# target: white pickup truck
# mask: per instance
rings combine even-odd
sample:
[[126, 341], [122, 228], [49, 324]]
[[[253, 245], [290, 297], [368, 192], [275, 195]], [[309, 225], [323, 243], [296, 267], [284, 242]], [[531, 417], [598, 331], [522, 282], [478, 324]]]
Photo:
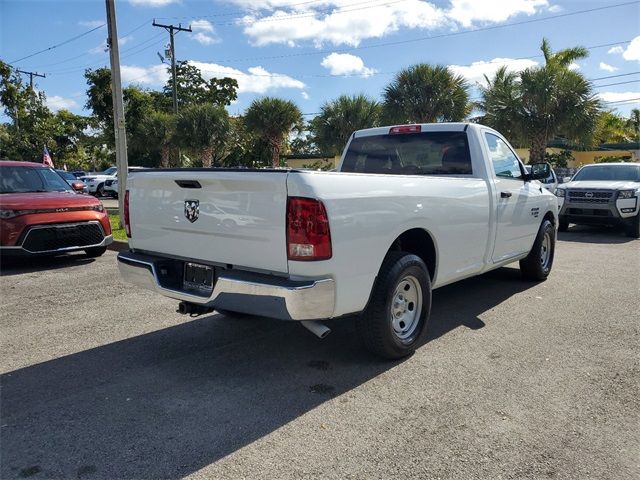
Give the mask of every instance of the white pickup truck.
[[282, 170], [179, 169], [136, 171], [129, 177], [124, 209], [130, 249], [118, 255], [120, 272], [126, 280], [178, 300], [181, 313], [198, 314], [216, 310], [228, 313], [245, 313], [286, 320], [297, 320], [321, 338], [330, 331], [320, 320], [355, 315], [360, 336], [368, 349], [388, 359], [410, 355], [426, 336], [432, 289], [518, 261], [525, 278], [540, 281], [548, 276], [553, 262], [557, 221], [557, 198], [533, 180], [549, 176], [548, 164], [536, 164], [529, 175], [507, 141], [498, 132], [478, 124], [452, 123], [404, 125], [355, 131], [346, 147], [337, 172]]

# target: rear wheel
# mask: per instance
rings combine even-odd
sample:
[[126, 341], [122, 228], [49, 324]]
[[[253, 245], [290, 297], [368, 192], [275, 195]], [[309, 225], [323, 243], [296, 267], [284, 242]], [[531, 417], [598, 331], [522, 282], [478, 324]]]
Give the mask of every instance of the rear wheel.
[[520, 267], [523, 277], [528, 280], [543, 281], [548, 277], [553, 263], [556, 237], [554, 225], [548, 220], [544, 220], [540, 227], [534, 244], [528, 256], [520, 261]]
[[559, 218], [558, 227], [558, 231], [561, 232], [565, 232], [568, 230], [569, 224], [568, 220], [564, 216], [560, 216]]
[[94, 247], [86, 249], [85, 250], [86, 255], [90, 257], [98, 257], [102, 255], [106, 252], [107, 248], [108, 247], [104, 246], [102, 247]]
[[99, 184], [96, 190], [96, 196], [99, 197], [104, 197], [105, 195], [104, 184]]
[[627, 236], [633, 238], [640, 238], [640, 211], [633, 219], [630, 225], [627, 227], [626, 232]]
[[427, 269], [423, 261], [417, 256], [404, 252], [389, 252], [383, 263], [373, 289], [369, 304], [364, 312], [358, 317], [356, 322], [358, 333], [366, 348], [373, 353], [388, 359], [397, 359], [411, 355], [424, 339], [431, 306], [431, 283]]

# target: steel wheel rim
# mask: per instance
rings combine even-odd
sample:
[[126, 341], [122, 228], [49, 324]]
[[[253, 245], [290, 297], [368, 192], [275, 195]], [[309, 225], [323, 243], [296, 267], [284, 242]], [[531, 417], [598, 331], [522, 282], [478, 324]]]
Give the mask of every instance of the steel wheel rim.
[[390, 319], [393, 331], [396, 337], [401, 340], [405, 340], [411, 337], [414, 333], [419, 323], [422, 310], [422, 291], [419, 280], [412, 275], [407, 275], [400, 280], [396, 286], [392, 299], [390, 307]]
[[548, 266], [551, 254], [551, 237], [549, 233], [545, 232], [542, 243], [541, 248], [540, 257], [540, 261], [543, 268], [546, 269]]

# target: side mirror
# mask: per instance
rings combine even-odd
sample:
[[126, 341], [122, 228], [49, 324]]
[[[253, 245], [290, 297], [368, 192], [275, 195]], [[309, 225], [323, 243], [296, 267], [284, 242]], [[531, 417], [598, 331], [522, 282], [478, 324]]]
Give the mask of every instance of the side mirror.
[[73, 182], [71, 185], [72, 189], [77, 192], [83, 192], [85, 186], [83, 182]]
[[539, 180], [547, 178], [551, 175], [551, 166], [547, 163], [536, 163], [531, 165], [531, 173], [527, 176], [529, 180]]

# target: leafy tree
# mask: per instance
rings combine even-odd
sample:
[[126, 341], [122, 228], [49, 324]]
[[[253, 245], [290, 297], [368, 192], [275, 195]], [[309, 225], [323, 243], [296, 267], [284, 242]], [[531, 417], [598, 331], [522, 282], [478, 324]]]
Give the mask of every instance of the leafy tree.
[[547, 40], [543, 39], [541, 47], [545, 60], [545, 65], [524, 69], [517, 78], [506, 79], [504, 69], [499, 70], [483, 91], [481, 104], [485, 110], [485, 114], [480, 121], [496, 128], [512, 125], [508, 130], [516, 137], [523, 136], [530, 148], [530, 161], [534, 163], [544, 161], [547, 142], [555, 137], [561, 135], [577, 143], [586, 144], [590, 143], [597, 121], [600, 104], [594, 95], [592, 86], [582, 74], [569, 68], [574, 61], [586, 57], [589, 51], [582, 47], [570, 48], [553, 53]]
[[599, 113], [594, 131], [592, 144], [597, 145], [604, 143], [615, 143], [628, 142], [634, 140], [634, 133], [633, 128], [628, 119], [626, 119], [610, 111], [603, 111]]
[[[221, 79], [213, 78], [207, 81], [203, 78], [200, 69], [186, 61], [181, 61], [176, 64], [177, 97], [179, 110], [182, 107], [195, 104], [210, 103], [214, 105], [223, 106], [228, 105], [237, 98], [237, 91], [238, 85], [237, 80], [226, 77]], [[169, 76], [169, 80], [163, 90], [165, 97], [172, 99], [173, 78]]]
[[441, 121], [459, 121], [465, 118], [470, 112], [468, 85], [463, 77], [452, 73], [446, 66], [423, 64], [417, 64], [399, 72], [394, 79], [384, 90], [384, 114], [386, 122], [395, 123], [421, 123]]
[[160, 166], [167, 169], [170, 165], [170, 150], [174, 138], [175, 128], [175, 118], [173, 114], [154, 111], [147, 115], [140, 123], [134, 141], [140, 149], [157, 149], [160, 154]]
[[245, 120], [247, 128], [255, 135], [265, 141], [268, 145], [271, 151], [271, 163], [273, 168], [278, 167], [280, 162], [280, 153], [286, 138], [294, 128], [299, 128], [302, 122], [302, 116], [300, 110], [293, 102], [273, 97], [265, 97], [253, 101], [245, 114]]
[[209, 104], [199, 104], [189, 106], [179, 112], [176, 125], [176, 137], [184, 148], [193, 149], [201, 153], [203, 167], [215, 166], [214, 161], [220, 153], [226, 151], [227, 136], [230, 129], [229, 115], [223, 107]]
[[344, 148], [351, 134], [356, 130], [379, 126], [381, 118], [381, 105], [364, 94], [351, 96], [343, 95], [332, 101], [324, 104], [321, 108], [321, 113], [311, 121], [311, 128], [313, 135], [313, 139], [320, 151], [327, 154], [336, 155], [340, 154]]
[[568, 162], [573, 160], [573, 155], [571, 150], [565, 149], [558, 153], [545, 153], [545, 161], [551, 164], [555, 168], [568, 168]]
[[630, 117], [628, 121], [628, 126], [633, 130], [634, 134], [634, 142], [640, 142], [640, 109], [632, 109]]

